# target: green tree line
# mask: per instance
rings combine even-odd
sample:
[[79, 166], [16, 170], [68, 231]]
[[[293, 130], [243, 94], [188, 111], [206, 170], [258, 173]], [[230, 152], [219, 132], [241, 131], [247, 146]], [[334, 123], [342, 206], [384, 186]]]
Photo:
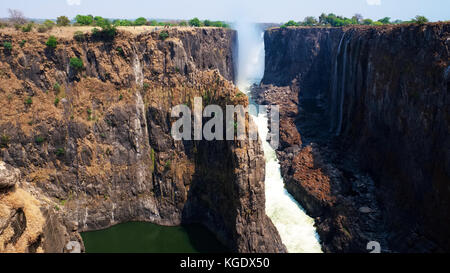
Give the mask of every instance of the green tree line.
[[318, 18], [311, 16], [306, 17], [303, 21], [297, 22], [291, 20], [281, 26], [281, 27], [300, 26], [326, 26], [339, 27], [351, 25], [370, 25], [375, 26], [379, 25], [400, 24], [412, 23], [423, 24], [429, 22], [427, 18], [419, 15], [409, 21], [404, 21], [398, 20], [392, 21], [390, 17], [385, 17], [376, 21], [368, 18], [363, 18], [363, 16], [359, 14], [355, 14], [352, 18], [348, 18], [343, 16], [338, 16], [332, 13], [328, 14], [322, 13]]

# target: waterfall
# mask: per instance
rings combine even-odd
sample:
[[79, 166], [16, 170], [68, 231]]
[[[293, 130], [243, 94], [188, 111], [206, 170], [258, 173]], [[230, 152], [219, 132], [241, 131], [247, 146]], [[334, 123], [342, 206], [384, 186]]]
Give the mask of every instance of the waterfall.
[[347, 50], [349, 41], [348, 39], [345, 43], [343, 54], [343, 60], [341, 84], [341, 88], [339, 92], [340, 97], [340, 101], [338, 111], [338, 122], [336, 130], [336, 136], [339, 136], [341, 132], [342, 126], [343, 112], [343, 108], [345, 96], [346, 79], [347, 67]]
[[[315, 253], [322, 252], [320, 242], [314, 226], [314, 220], [306, 214], [304, 210], [288, 192], [285, 188], [283, 179], [281, 175], [280, 166], [275, 150], [271, 146], [266, 140], [268, 133], [268, 122], [267, 113], [250, 113], [258, 127], [259, 134], [262, 139], [266, 165], [265, 184], [266, 206], [266, 213], [272, 221], [277, 229], [284, 244], [287, 248], [288, 252], [295, 253]], [[238, 32], [239, 54], [237, 85], [240, 90], [249, 96], [250, 103], [254, 103], [251, 99], [250, 87], [254, 84], [259, 84], [262, 78], [264, 70], [264, 47], [263, 32], [253, 27], [250, 24], [236, 25]]]

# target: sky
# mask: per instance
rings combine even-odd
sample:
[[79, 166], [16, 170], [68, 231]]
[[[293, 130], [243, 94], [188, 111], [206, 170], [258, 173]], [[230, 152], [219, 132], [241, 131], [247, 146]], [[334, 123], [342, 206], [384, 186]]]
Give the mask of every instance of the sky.
[[0, 18], [8, 17], [8, 8], [22, 10], [27, 18], [48, 18], [53, 19], [62, 14], [72, 18], [79, 14], [90, 14], [110, 18], [126, 18], [133, 19], [139, 17], [167, 19], [189, 19], [196, 17], [203, 19], [233, 21], [240, 20], [244, 18], [249, 21], [281, 23], [290, 20], [301, 21], [307, 16], [318, 16], [323, 12], [351, 17], [356, 13], [362, 14], [364, 18], [378, 19], [389, 16], [393, 19], [409, 20], [417, 15], [424, 15], [432, 21], [443, 21], [450, 20], [450, 0], [219, 0], [125, 0], [15, 0], [11, 1], [0, 0]]

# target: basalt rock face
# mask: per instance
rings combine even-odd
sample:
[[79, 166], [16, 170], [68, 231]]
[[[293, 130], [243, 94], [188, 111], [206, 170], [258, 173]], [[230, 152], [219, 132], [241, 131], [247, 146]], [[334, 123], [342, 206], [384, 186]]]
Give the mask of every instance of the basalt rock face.
[[293, 122], [281, 124], [280, 131], [298, 132], [299, 136], [283, 141], [278, 153], [287, 188], [315, 219], [325, 251], [365, 251], [367, 241], [380, 241], [383, 250], [420, 252], [449, 251], [449, 208], [450, 194], [448, 185], [450, 171], [449, 136], [449, 24], [435, 24], [375, 27], [327, 28], [293, 28], [268, 30], [265, 35], [266, 47], [266, 70], [262, 85], [254, 90], [262, 102], [280, 104], [282, 109], [280, 114]]
[[[58, 223], [71, 232], [94, 230], [129, 221], [148, 221], [163, 225], [176, 225], [195, 222], [204, 224], [233, 252], [283, 252], [285, 249], [275, 228], [264, 212], [264, 160], [259, 141], [175, 141], [171, 135], [171, 125], [177, 119], [171, 117], [171, 107], [182, 104], [192, 106], [195, 96], [220, 105], [248, 103], [244, 97], [236, 96], [239, 92], [230, 81], [234, 78], [232, 51], [236, 35], [235, 31], [215, 28], [201, 29], [168, 29], [169, 37], [163, 40], [157, 31], [136, 35], [121, 31], [113, 40], [106, 41], [87, 35], [76, 40], [59, 38], [56, 50], [46, 47], [47, 34], [0, 34], [1, 41], [12, 41], [13, 50], [1, 52], [0, 67], [1, 71], [0, 98], [9, 105], [1, 108], [0, 126], [1, 144], [0, 157], [7, 164], [19, 170], [22, 178], [19, 187], [34, 197], [39, 196], [38, 207], [48, 206], [54, 213], [43, 212], [45, 222]], [[50, 228], [54, 232], [42, 231], [42, 251], [59, 252], [67, 248], [69, 241], [82, 241], [71, 236], [58, 236], [57, 228]], [[83, 61], [84, 69], [79, 70], [69, 64], [75, 56]], [[27, 41], [20, 46], [22, 39]]]

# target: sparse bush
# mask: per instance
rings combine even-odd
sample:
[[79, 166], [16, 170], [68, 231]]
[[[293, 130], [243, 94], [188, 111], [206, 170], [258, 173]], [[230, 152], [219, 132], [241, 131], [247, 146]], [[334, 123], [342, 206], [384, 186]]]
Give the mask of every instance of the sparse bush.
[[56, 37], [52, 35], [52, 36], [49, 37], [46, 43], [47, 47], [51, 48], [53, 49], [57, 47], [57, 39]]
[[58, 148], [55, 153], [56, 155], [56, 156], [60, 157], [65, 155], [65, 149], [63, 148]]
[[57, 82], [56, 82], [53, 87], [54, 91], [56, 92], [60, 92], [61, 88], [60, 84]]
[[26, 24], [26, 25], [22, 27], [22, 32], [30, 32], [33, 28], [34, 24], [33, 26], [33, 23], [30, 23]]
[[168, 160], [165, 164], [165, 168], [166, 170], [170, 169], [171, 165], [171, 160]]
[[117, 52], [120, 56], [124, 56], [124, 52], [122, 48], [121, 47], [117, 47], [116, 52], [117, 50]]
[[10, 140], [9, 136], [4, 134], [0, 137], [0, 148], [4, 148], [8, 147]]
[[45, 141], [45, 140], [46, 139], [41, 136], [37, 136], [35, 139], [36, 144], [40, 145], [41, 144]]
[[32, 103], [32, 97], [27, 97], [27, 99], [25, 99], [24, 103], [28, 106], [32, 105], [33, 101]]
[[48, 31], [49, 30], [46, 26], [42, 25], [40, 25], [37, 27], [37, 31], [40, 33], [44, 33]]
[[51, 20], [45, 20], [43, 24], [45, 26], [50, 30], [51, 29], [55, 26], [55, 22]]
[[3, 45], [4, 50], [9, 52], [10, 51], [12, 50], [12, 46], [11, 42], [4, 42]]
[[143, 89], [144, 91], [148, 91], [148, 90], [150, 87], [151, 86], [147, 83], [144, 83], [143, 85]]
[[85, 41], [86, 37], [86, 35], [81, 31], [76, 31], [74, 34], [74, 40], [79, 41], [77, 42], [81, 42]]
[[169, 33], [166, 31], [161, 31], [159, 35], [160, 39], [164, 41], [166, 39], [169, 37]]
[[24, 47], [26, 42], [26, 40], [21, 40], [19, 43], [20, 47]]
[[186, 26], [189, 24], [185, 21], [181, 21], [179, 24], [179, 26]]
[[70, 59], [70, 64], [69, 62], [70, 67], [77, 71], [79, 71], [83, 69], [83, 61], [79, 58], [75, 57]]
[[64, 16], [59, 16], [57, 19], [56, 25], [57, 24], [59, 26], [66, 26], [70, 25], [70, 19], [69, 21], [68, 17]]
[[57, 96], [54, 101], [55, 108], [56, 107], [57, 107], [60, 101], [60, 100]]
[[107, 40], [111, 40], [114, 39], [117, 33], [117, 28], [109, 23], [106, 24], [102, 26], [102, 30], [97, 29], [99, 28], [94, 28], [92, 31], [93, 37], [97, 39]]

